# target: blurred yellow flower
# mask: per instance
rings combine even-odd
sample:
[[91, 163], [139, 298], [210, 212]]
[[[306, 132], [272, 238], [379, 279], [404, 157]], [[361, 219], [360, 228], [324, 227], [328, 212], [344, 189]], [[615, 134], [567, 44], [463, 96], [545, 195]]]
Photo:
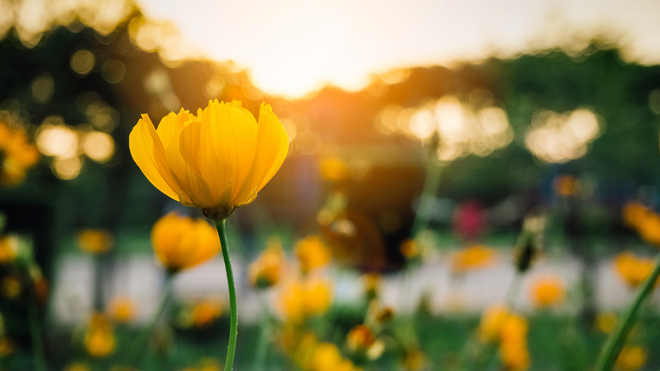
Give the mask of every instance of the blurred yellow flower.
[[596, 327], [602, 332], [608, 334], [613, 330], [616, 325], [618, 318], [616, 314], [612, 312], [605, 312], [603, 313], [599, 313], [596, 318]]
[[638, 346], [624, 346], [619, 355], [616, 361], [615, 365], [618, 370], [623, 371], [634, 371], [640, 369], [646, 362], [648, 354], [647, 350], [645, 348]]
[[579, 187], [579, 183], [577, 179], [573, 176], [569, 175], [564, 175], [557, 177], [554, 181], [554, 188], [557, 195], [565, 197], [572, 196], [576, 194]]
[[495, 250], [479, 244], [475, 244], [463, 249], [453, 254], [452, 255], [450, 264], [453, 272], [464, 272], [471, 270], [483, 268], [489, 266], [494, 262], [496, 255]]
[[248, 278], [251, 285], [257, 288], [268, 288], [278, 283], [283, 273], [286, 263], [286, 258], [280, 242], [277, 238], [273, 238], [268, 241], [266, 248], [254, 262], [249, 265], [248, 270]]
[[295, 322], [300, 322], [308, 317], [321, 315], [327, 311], [332, 301], [332, 287], [328, 282], [320, 279], [312, 279], [303, 281], [294, 281], [282, 288], [279, 298], [279, 307], [283, 315], [289, 320]]
[[20, 128], [14, 128], [3, 122], [0, 122], [0, 185], [7, 186], [14, 186], [20, 184], [24, 179], [28, 170], [37, 164], [39, 160], [39, 153], [34, 145], [27, 143], [27, 136], [24, 129]]
[[427, 364], [427, 359], [424, 353], [419, 349], [415, 347], [411, 347], [404, 351], [403, 362], [402, 366], [405, 371], [419, 371], [425, 369]]
[[77, 238], [77, 243], [79, 248], [84, 251], [95, 254], [108, 252], [113, 244], [113, 239], [112, 235], [109, 231], [101, 229], [87, 229], [78, 233]]
[[350, 170], [346, 163], [341, 160], [337, 158], [326, 158], [321, 160], [320, 165], [320, 169], [322, 177], [326, 180], [332, 182], [338, 182], [343, 180], [347, 178], [350, 174]]
[[231, 215], [235, 208], [253, 202], [258, 193], [280, 168], [287, 154], [289, 143], [287, 133], [269, 105], [261, 104], [258, 123], [250, 112], [243, 108], [240, 101], [225, 103], [214, 100], [204, 109], [199, 109], [196, 116], [182, 109], [177, 115], [173, 112], [164, 117], [156, 129], [148, 115], [143, 115], [130, 134], [129, 145], [133, 159], [150, 182], [164, 194], [186, 206], [192, 206], [203, 209], [205, 215], [212, 219], [222, 219]]
[[384, 342], [378, 339], [370, 328], [363, 323], [352, 328], [348, 333], [346, 337], [346, 346], [350, 352], [358, 356], [366, 356], [369, 360], [374, 360], [381, 356], [385, 348]]
[[527, 346], [527, 335], [529, 326], [526, 319], [517, 315], [509, 315], [501, 329], [499, 350], [505, 370], [510, 371], [523, 371], [530, 367], [530, 355]]
[[509, 371], [523, 371], [529, 368], [531, 359], [529, 351], [525, 342], [503, 342], [499, 348], [504, 370]]
[[6, 275], [8, 276], [3, 277], [0, 291], [2, 292], [2, 296], [10, 300], [15, 300], [22, 292], [22, 285], [20, 280], [16, 277], [11, 275]]
[[131, 322], [136, 316], [137, 312], [137, 308], [135, 302], [131, 299], [127, 297], [114, 297], [110, 302], [108, 308], [108, 313], [109, 317], [118, 322], [125, 323]]
[[405, 239], [400, 245], [400, 251], [405, 258], [407, 259], [411, 259], [416, 257], [419, 256], [420, 252], [419, 246], [417, 242], [413, 239]]
[[624, 205], [623, 212], [623, 222], [628, 226], [635, 229], [643, 240], [656, 246], [660, 246], [660, 216], [640, 203], [636, 202], [629, 202]]
[[13, 353], [15, 351], [15, 347], [13, 342], [7, 337], [5, 336], [1, 336], [0, 339], [0, 358], [1, 358], [8, 355]]
[[494, 342], [499, 340], [504, 326], [508, 319], [511, 315], [505, 307], [500, 305], [494, 305], [485, 310], [482, 316], [478, 329], [479, 338], [485, 342]]
[[544, 308], [552, 306], [560, 303], [564, 300], [565, 290], [562, 280], [559, 277], [551, 276], [549, 277], [540, 277], [533, 282], [531, 286], [531, 296], [536, 306]]
[[300, 262], [302, 272], [307, 273], [316, 268], [322, 267], [328, 264], [332, 257], [329, 249], [323, 242], [319, 236], [311, 235], [297, 242], [294, 249], [294, 253]]
[[12, 236], [5, 236], [0, 238], [0, 264], [10, 264], [16, 259], [17, 255], [17, 249], [18, 249], [15, 238], [12, 238]]
[[203, 219], [192, 219], [173, 212], [164, 216], [154, 224], [151, 235], [152, 244], [157, 257], [162, 264], [171, 272], [176, 272], [182, 269], [190, 268], [209, 260], [219, 252], [221, 247], [216, 228], [213, 227]]
[[219, 300], [209, 299], [198, 302], [195, 304], [192, 310], [192, 324], [196, 327], [204, 327], [209, 325], [222, 315], [223, 311], [222, 303]]
[[364, 283], [365, 293], [368, 301], [374, 299], [378, 297], [379, 289], [381, 278], [380, 274], [374, 273], [367, 273], [362, 275], [362, 278]]
[[644, 258], [640, 258], [627, 251], [621, 253], [614, 258], [614, 267], [624, 281], [632, 288], [634, 288], [641, 284], [651, 273], [653, 268], [653, 263], [652, 259]]
[[85, 334], [84, 341], [84, 345], [89, 355], [100, 358], [108, 356], [114, 352], [116, 344], [113, 328], [108, 318], [101, 314], [97, 313], [92, 315], [92, 318]]

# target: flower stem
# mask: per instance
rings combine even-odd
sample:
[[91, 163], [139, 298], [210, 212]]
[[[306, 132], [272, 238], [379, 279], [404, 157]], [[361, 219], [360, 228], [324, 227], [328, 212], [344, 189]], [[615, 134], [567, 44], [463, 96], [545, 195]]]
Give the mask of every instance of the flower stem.
[[171, 298], [173, 290], [172, 289], [172, 284], [174, 273], [168, 272], [163, 285], [163, 297], [155, 315], [153, 316], [151, 320], [141, 331], [132, 343], [129, 351], [127, 352], [128, 356], [126, 365], [132, 366], [138, 362], [143, 354], [143, 351], [156, 326], [163, 314]]
[[633, 301], [617, 324], [614, 330], [609, 337], [606, 342], [597, 361], [595, 371], [602, 371], [611, 370], [622, 348], [626, 338], [637, 318], [639, 310], [645, 300], [652, 291], [654, 285], [660, 274], [660, 254], [658, 254], [654, 260], [655, 266], [651, 274], [642, 285]]
[[31, 296], [27, 305], [27, 308], [29, 320], [29, 327], [32, 340], [33, 354], [35, 366], [35, 369], [39, 371], [47, 371], [44, 353], [43, 338], [37, 305], [37, 297], [33, 282], [31, 282], [32, 287], [30, 291], [31, 292]]
[[233, 368], [237, 338], [238, 329], [237, 310], [237, 305], [235, 284], [231, 262], [229, 254], [225, 224], [225, 219], [215, 221], [221, 243], [223, 258], [225, 266], [228, 284], [230, 303], [230, 330], [228, 348], [224, 371], [231, 371]]

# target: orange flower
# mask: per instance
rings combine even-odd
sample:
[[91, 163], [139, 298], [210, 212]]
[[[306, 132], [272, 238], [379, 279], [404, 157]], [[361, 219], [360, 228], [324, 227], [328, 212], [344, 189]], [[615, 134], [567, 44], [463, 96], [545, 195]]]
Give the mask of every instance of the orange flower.
[[407, 259], [411, 259], [416, 257], [420, 255], [420, 250], [417, 242], [413, 239], [405, 239], [400, 245], [400, 251], [405, 258]]
[[202, 327], [207, 326], [210, 324], [222, 315], [223, 309], [220, 301], [216, 300], [204, 300], [194, 305], [192, 312], [192, 322], [195, 327]]
[[226, 103], [213, 100], [203, 110], [199, 109], [196, 116], [182, 109], [178, 114], [172, 112], [163, 118], [156, 129], [148, 115], [143, 115], [130, 134], [129, 143], [131, 155], [148, 180], [164, 194], [186, 206], [192, 206], [202, 209], [207, 217], [217, 220], [225, 218], [232, 214], [235, 208], [253, 202], [259, 192], [278, 171], [287, 155], [289, 143], [287, 133], [269, 105], [261, 104], [258, 123], [250, 112], [243, 108], [240, 101]]
[[108, 356], [114, 352], [116, 344], [114, 333], [111, 325], [108, 319], [103, 315], [98, 313], [93, 315], [91, 321], [85, 334], [84, 345], [89, 355], [100, 358]]
[[265, 250], [261, 254], [254, 262], [249, 265], [248, 270], [248, 276], [250, 284], [254, 287], [259, 288], [265, 288], [270, 287], [278, 283], [282, 275], [286, 262], [286, 257], [279, 239], [270, 239]]
[[511, 315], [507, 309], [500, 305], [494, 305], [485, 310], [482, 316], [478, 331], [480, 339], [485, 342], [493, 342], [498, 341], [505, 325]]
[[328, 309], [332, 301], [332, 287], [328, 282], [318, 279], [299, 281], [297, 280], [284, 287], [280, 293], [279, 300], [279, 308], [286, 318], [294, 322], [300, 322], [308, 317], [321, 315]]
[[176, 272], [182, 269], [190, 268], [209, 260], [219, 252], [221, 247], [217, 230], [202, 219], [195, 219], [181, 216], [176, 213], [169, 213], [157, 221], [153, 227], [151, 237], [154, 250], [158, 259], [169, 271]]
[[649, 243], [660, 247], [660, 215], [657, 214], [643, 205], [637, 202], [630, 202], [623, 206], [623, 223], [635, 229], [642, 238]]
[[113, 319], [118, 322], [126, 323], [130, 322], [135, 318], [137, 310], [136, 306], [133, 300], [127, 297], [116, 297], [111, 300], [109, 305], [108, 312], [109, 316]]
[[640, 369], [646, 362], [648, 353], [647, 350], [642, 347], [638, 346], [624, 346], [619, 355], [616, 361], [616, 368], [621, 371], [634, 371]]
[[113, 239], [112, 235], [109, 231], [100, 229], [87, 229], [78, 233], [77, 239], [78, 247], [82, 250], [93, 254], [104, 253], [110, 250], [113, 244]]
[[614, 260], [614, 266], [621, 277], [631, 288], [634, 288], [641, 284], [651, 273], [653, 268], [653, 260], [646, 258], [639, 258], [630, 252], [621, 252]]
[[27, 170], [36, 165], [40, 156], [35, 146], [27, 143], [27, 136], [24, 129], [11, 127], [4, 122], [0, 122], [0, 185], [9, 186], [15, 186], [21, 183], [26, 176]]
[[493, 263], [496, 255], [494, 250], [483, 245], [472, 245], [472, 246], [465, 248], [460, 251], [453, 254], [451, 261], [451, 269], [455, 272], [465, 272], [469, 270], [478, 269], [486, 267]]
[[604, 333], [608, 334], [613, 331], [618, 319], [616, 314], [612, 312], [605, 312], [603, 313], [599, 313], [596, 318], [596, 325], [599, 330]]
[[563, 301], [565, 294], [564, 284], [560, 278], [552, 276], [550, 277], [542, 277], [537, 279], [531, 286], [531, 292], [533, 300], [538, 307], [549, 307]]
[[317, 235], [311, 235], [297, 242], [294, 249], [294, 252], [300, 262], [302, 272], [307, 273], [316, 268], [322, 267], [328, 264], [331, 259], [331, 254], [329, 249]]
[[347, 347], [349, 351], [359, 356], [365, 356], [372, 360], [376, 359], [381, 356], [385, 348], [385, 343], [377, 339], [373, 331], [368, 326], [361, 324], [352, 328], [347, 335], [346, 340]]
[[556, 178], [554, 182], [554, 188], [557, 195], [565, 197], [571, 196], [575, 195], [579, 187], [579, 183], [577, 179], [573, 176], [569, 175], [563, 175]]

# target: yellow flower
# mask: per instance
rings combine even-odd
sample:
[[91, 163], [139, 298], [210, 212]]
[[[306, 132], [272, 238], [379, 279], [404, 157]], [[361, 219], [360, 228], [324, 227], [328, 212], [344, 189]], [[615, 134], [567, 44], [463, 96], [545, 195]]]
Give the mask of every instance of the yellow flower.
[[400, 251], [405, 258], [407, 259], [411, 259], [416, 257], [420, 255], [420, 250], [417, 242], [413, 239], [405, 239], [400, 245]]
[[112, 235], [109, 231], [100, 229], [87, 229], [78, 233], [77, 242], [80, 249], [93, 254], [102, 253], [109, 251], [113, 244], [113, 239]]
[[254, 262], [249, 265], [248, 270], [248, 278], [251, 285], [257, 288], [265, 288], [270, 287], [278, 283], [282, 275], [286, 262], [286, 257], [279, 239], [270, 239], [265, 250], [261, 254]]
[[294, 249], [294, 252], [300, 262], [302, 272], [307, 273], [312, 270], [327, 265], [331, 259], [331, 254], [329, 249], [317, 235], [311, 235], [297, 242]]
[[427, 364], [427, 359], [423, 352], [419, 348], [413, 347], [405, 350], [404, 354], [403, 363], [403, 369], [407, 371], [417, 371], [425, 369]]
[[532, 283], [531, 292], [534, 303], [539, 307], [549, 307], [563, 301], [565, 294], [564, 284], [563, 284], [562, 280], [557, 277], [541, 277]]
[[554, 182], [554, 188], [557, 195], [565, 197], [571, 196], [575, 195], [579, 187], [579, 183], [577, 179], [573, 176], [569, 175], [563, 175], [556, 178]]
[[7, 337], [5, 336], [1, 336], [0, 339], [0, 358], [1, 358], [8, 355], [13, 353], [15, 350], [15, 346], [13, 342]]
[[170, 271], [174, 272], [195, 266], [209, 260], [219, 252], [221, 247], [217, 230], [204, 220], [181, 216], [176, 213], [169, 213], [157, 221], [153, 227], [151, 237], [154, 250], [159, 261]]
[[621, 371], [632, 371], [640, 369], [646, 362], [647, 358], [647, 350], [642, 347], [638, 346], [624, 346], [619, 355], [616, 361], [616, 368]]
[[352, 328], [347, 335], [346, 340], [346, 344], [349, 351], [359, 356], [365, 356], [369, 359], [374, 360], [381, 356], [385, 349], [385, 345], [383, 341], [377, 339], [373, 331], [368, 326], [361, 324]]
[[657, 214], [643, 205], [637, 202], [630, 202], [623, 206], [623, 222], [636, 230], [642, 239], [653, 245], [660, 246], [660, 215]]
[[212, 219], [226, 218], [238, 207], [251, 203], [258, 193], [280, 168], [288, 152], [289, 141], [285, 130], [269, 105], [261, 104], [259, 121], [237, 101], [226, 103], [213, 100], [204, 110], [199, 109], [196, 116], [182, 109], [177, 115], [173, 112], [164, 117], [156, 129], [148, 115], [143, 115], [130, 134], [129, 145], [133, 159], [150, 182], [164, 194], [186, 206], [192, 206], [203, 209], [205, 215]]
[[494, 305], [485, 310], [482, 316], [478, 331], [480, 339], [485, 342], [491, 342], [498, 341], [504, 326], [511, 314], [502, 305]]
[[455, 272], [464, 272], [470, 270], [483, 268], [493, 263], [495, 256], [495, 252], [494, 250], [483, 245], [476, 244], [463, 249], [460, 251], [453, 254], [451, 261], [451, 269]]
[[302, 281], [295, 281], [284, 287], [280, 293], [279, 302], [279, 308], [286, 318], [294, 322], [299, 322], [311, 316], [315, 316], [323, 314], [329, 307], [332, 301], [331, 285], [327, 281], [317, 279]]
[[9, 236], [0, 238], [0, 264], [7, 264], [11, 263], [16, 259], [17, 255], [17, 247], [15, 239]]
[[320, 169], [323, 179], [333, 182], [337, 182], [346, 179], [350, 174], [350, 170], [346, 163], [341, 160], [337, 158], [327, 158], [320, 161]]
[[3, 296], [11, 300], [15, 300], [21, 294], [23, 290], [21, 282], [18, 278], [14, 276], [9, 275], [2, 278], [1, 291]]
[[201, 301], [195, 304], [192, 310], [192, 322], [195, 327], [202, 327], [207, 326], [210, 324], [222, 315], [223, 309], [220, 301], [210, 299]]
[[646, 258], [639, 258], [633, 254], [627, 251], [619, 254], [614, 260], [614, 266], [618, 273], [631, 288], [634, 288], [641, 284], [651, 273], [653, 268], [653, 260]]
[[530, 364], [530, 354], [526, 344], [526, 342], [503, 342], [499, 348], [504, 370], [509, 371], [523, 371], [529, 368]]
[[114, 352], [116, 344], [116, 342], [113, 330], [108, 318], [98, 313], [93, 315], [89, 326], [85, 334], [84, 343], [85, 348], [90, 355], [94, 357], [106, 357]]
[[24, 180], [27, 170], [36, 165], [39, 159], [39, 154], [35, 146], [27, 143], [27, 136], [24, 129], [20, 128], [19, 129], [13, 128], [5, 123], [0, 122], [0, 185], [9, 186], [14, 186], [19, 184]]
[[378, 297], [380, 283], [381, 279], [380, 274], [376, 273], [367, 273], [362, 276], [364, 284], [365, 292], [368, 300], [374, 299], [374, 298]]
[[596, 318], [596, 327], [602, 332], [608, 334], [613, 331], [618, 319], [616, 314], [612, 312], [606, 312], [602, 313], [599, 313]]
[[331, 343], [320, 343], [316, 348], [314, 352], [311, 360], [311, 364], [309, 369], [315, 371], [335, 370], [338, 365], [342, 363], [343, 359], [340, 351], [337, 346]]
[[127, 297], [116, 297], [111, 300], [109, 305], [108, 312], [109, 316], [113, 319], [118, 322], [126, 323], [130, 322], [135, 318], [137, 310], [136, 306], [133, 300]]

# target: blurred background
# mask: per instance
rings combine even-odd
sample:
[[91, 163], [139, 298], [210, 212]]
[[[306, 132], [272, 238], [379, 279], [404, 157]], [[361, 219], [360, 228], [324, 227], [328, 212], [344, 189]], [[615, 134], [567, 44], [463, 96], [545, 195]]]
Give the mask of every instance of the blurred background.
[[[130, 157], [128, 135], [144, 112], [156, 123], [171, 110], [204, 108], [210, 99], [239, 100], [256, 115], [261, 102], [269, 103], [289, 134], [290, 151], [282, 168], [251, 205], [240, 208], [228, 221], [231, 251], [237, 277], [240, 326], [236, 370], [340, 369], [301, 354], [332, 346], [331, 356], [366, 370], [461, 370], [472, 356], [476, 369], [589, 370], [612, 325], [648, 272], [659, 238], [636, 231], [642, 221], [623, 218], [626, 205], [643, 205], [650, 213], [659, 206], [658, 128], [660, 112], [660, 5], [653, 1], [406, 1], [338, 1], [327, 3], [292, 0], [273, 2], [74, 0], [0, 0], [0, 211], [3, 215], [0, 254], [0, 370], [33, 370], [30, 306], [36, 308], [49, 370], [103, 370], [121, 366], [122, 347], [153, 317], [162, 294], [164, 271], [154, 258], [150, 234], [155, 221], [172, 210], [201, 219], [200, 211], [184, 208], [151, 185]], [[221, 258], [177, 275], [171, 304], [137, 370], [218, 370], [223, 360], [228, 325], [226, 280]], [[658, 298], [651, 299], [618, 369], [658, 369]], [[513, 356], [484, 339], [482, 313], [508, 300], [508, 309], [525, 320], [525, 341]], [[529, 234], [536, 253], [530, 268], [521, 269], [518, 251]], [[267, 246], [275, 258], [277, 274], [256, 277]], [[374, 320], [385, 307], [394, 315], [386, 325]], [[365, 323], [373, 338], [356, 336], [355, 326]], [[89, 340], [95, 326], [107, 329], [96, 343]], [[308, 289], [310, 277], [323, 281], [323, 290]], [[316, 350], [304, 349], [306, 335], [313, 336]], [[311, 305], [317, 309], [302, 314], [290, 308]], [[300, 303], [290, 297], [315, 299], [315, 305]], [[305, 286], [291, 291], [291, 281]]]

